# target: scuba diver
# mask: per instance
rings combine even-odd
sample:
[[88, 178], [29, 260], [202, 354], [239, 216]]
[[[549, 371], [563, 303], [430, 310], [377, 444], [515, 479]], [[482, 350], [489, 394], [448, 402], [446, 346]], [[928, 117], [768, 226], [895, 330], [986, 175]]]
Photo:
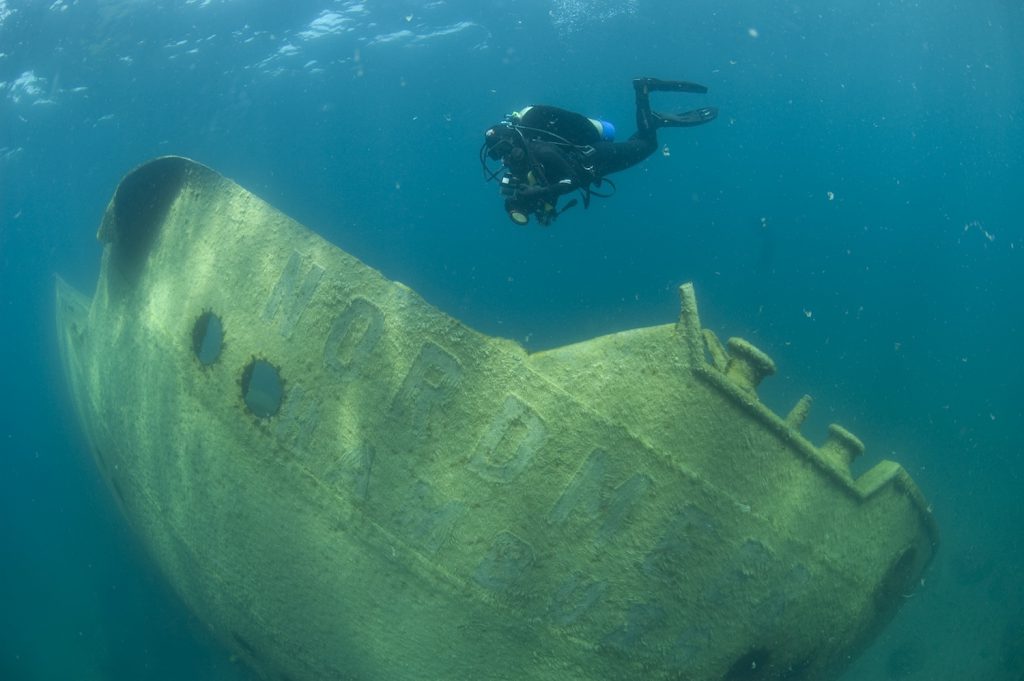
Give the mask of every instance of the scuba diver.
[[[614, 125], [553, 106], [534, 105], [513, 113], [486, 131], [480, 153], [480, 160], [487, 182], [498, 179], [507, 214], [516, 224], [526, 225], [531, 214], [543, 225], [550, 225], [561, 213], [578, 204], [575, 198], [558, 210], [557, 201], [563, 195], [579, 190], [585, 208], [589, 206], [591, 196], [606, 197], [614, 193], [615, 185], [605, 176], [637, 164], [652, 154], [658, 147], [656, 130], [665, 127], [689, 127], [703, 124], [716, 119], [718, 108], [706, 107], [677, 114], [663, 114], [651, 110], [650, 93], [657, 91], [706, 94], [706, 86], [683, 81], [668, 81], [651, 78], [633, 79], [636, 99], [636, 132], [626, 142], [614, 142]], [[491, 169], [487, 158], [502, 163], [495, 171]], [[597, 192], [605, 183], [611, 188], [606, 194]]]

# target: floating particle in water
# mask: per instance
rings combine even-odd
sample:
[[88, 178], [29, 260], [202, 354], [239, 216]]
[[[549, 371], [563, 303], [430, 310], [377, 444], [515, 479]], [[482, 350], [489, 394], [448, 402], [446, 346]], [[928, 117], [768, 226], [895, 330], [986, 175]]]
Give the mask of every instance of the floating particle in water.
[[976, 220], [971, 220], [964, 225], [964, 233], [968, 232], [972, 230], [976, 230], [979, 232], [990, 242], [995, 241], [995, 236], [993, 233], [986, 230], [980, 221]]

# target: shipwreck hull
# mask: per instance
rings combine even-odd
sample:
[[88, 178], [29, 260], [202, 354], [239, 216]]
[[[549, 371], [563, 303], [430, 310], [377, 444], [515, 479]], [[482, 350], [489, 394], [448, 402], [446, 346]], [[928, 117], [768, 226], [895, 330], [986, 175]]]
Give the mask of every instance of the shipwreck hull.
[[131, 523], [181, 597], [236, 654], [267, 679], [598, 681], [607, 679], [684, 680], [832, 679], [917, 585], [938, 539], [930, 508], [900, 465], [885, 460], [854, 480], [848, 464], [863, 449], [855, 437], [835, 425], [823, 446], [813, 446], [799, 432], [809, 399], [782, 419], [761, 405], [754, 389], [772, 360], [737, 338], [724, 347], [700, 325], [692, 286], [681, 287], [681, 313], [676, 324], [627, 331], [532, 355], [516, 343], [472, 331], [210, 169], [186, 159], [166, 156], [137, 168], [120, 183], [99, 229], [105, 245], [99, 283], [91, 300], [58, 281], [57, 310], [62, 356], [76, 407], [98, 466]]

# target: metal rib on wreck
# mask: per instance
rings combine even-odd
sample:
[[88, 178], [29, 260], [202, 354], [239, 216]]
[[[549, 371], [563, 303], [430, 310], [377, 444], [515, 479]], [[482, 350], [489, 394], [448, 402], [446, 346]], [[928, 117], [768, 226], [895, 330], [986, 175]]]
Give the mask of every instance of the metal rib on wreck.
[[849, 464], [864, 446], [838, 425], [818, 447], [799, 434], [809, 397], [782, 419], [758, 402], [756, 384], [775, 369], [770, 358], [740, 338], [723, 344], [700, 326], [693, 288], [681, 286], [681, 314], [675, 324], [626, 331], [531, 355], [514, 342], [474, 332], [205, 166], [183, 158], [166, 156], [134, 169], [119, 185], [98, 231], [104, 246], [100, 278], [92, 300], [58, 280], [57, 307], [61, 350], [71, 391], [98, 466], [130, 521], [177, 592], [229, 648], [266, 679], [598, 681], [609, 679], [745, 681], [830, 679], [884, 624], [918, 583], [933, 554], [938, 535], [927, 503], [903, 467], [884, 460], [854, 480]]

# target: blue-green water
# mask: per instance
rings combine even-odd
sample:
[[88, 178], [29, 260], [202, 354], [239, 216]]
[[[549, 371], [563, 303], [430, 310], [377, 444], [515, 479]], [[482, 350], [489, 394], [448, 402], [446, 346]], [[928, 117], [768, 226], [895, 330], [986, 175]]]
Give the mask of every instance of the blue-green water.
[[[165, 587], [99, 481], [73, 417], [57, 358], [52, 302], [55, 272], [87, 292], [97, 277], [100, 251], [94, 233], [118, 178], [136, 164], [160, 154], [185, 154], [213, 167], [476, 329], [541, 349], [625, 328], [673, 321], [680, 282], [695, 282], [704, 323], [722, 336], [743, 335], [773, 355], [781, 371], [762, 388], [763, 400], [783, 413], [805, 391], [817, 398], [805, 432], [820, 443], [827, 423], [839, 420], [867, 442], [864, 466], [884, 457], [902, 461], [931, 500], [945, 541], [924, 583], [872, 648], [853, 664], [844, 681], [965, 679], [1018, 681], [1024, 677], [1024, 428], [1022, 424], [1024, 277], [1024, 5], [1004, 0], [814, 4], [661, 0], [255, 1], [236, 0], [0, 2], [0, 396], [0, 679], [248, 679]], [[476, 156], [482, 132], [506, 113], [530, 103], [550, 103], [614, 121], [623, 137], [633, 130], [632, 78], [640, 74], [708, 84], [708, 96], [661, 95], [661, 108], [721, 107], [714, 124], [659, 134], [669, 151], [617, 176], [618, 195], [568, 212], [551, 228], [514, 226], [504, 215], [496, 188], [483, 182]]]

